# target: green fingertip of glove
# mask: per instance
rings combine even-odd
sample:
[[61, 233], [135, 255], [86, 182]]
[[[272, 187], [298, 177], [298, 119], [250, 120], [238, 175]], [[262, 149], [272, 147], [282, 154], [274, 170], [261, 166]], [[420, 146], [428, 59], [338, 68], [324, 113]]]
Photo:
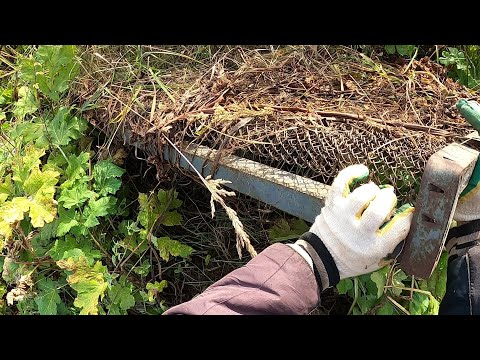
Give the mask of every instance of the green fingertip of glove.
[[408, 204], [404, 204], [397, 209], [393, 215], [391, 219], [383, 223], [378, 230], [383, 233], [387, 228], [392, 226], [393, 222], [399, 218], [394, 216], [396, 216], [400, 214], [407, 214], [415, 209], [412, 205], [407, 203]]
[[382, 185], [378, 185], [380, 189], [389, 188], [393, 188], [393, 186], [389, 184], [384, 184]]
[[368, 178], [369, 174], [369, 171], [367, 167], [367, 171], [363, 174], [360, 176], [352, 178], [352, 179], [348, 185], [349, 190], [352, 191], [353, 188], [359, 183], [363, 181]]
[[407, 203], [401, 206], [395, 211], [394, 216], [407, 211], [410, 211], [410, 209], [414, 209], [413, 205], [409, 203]]

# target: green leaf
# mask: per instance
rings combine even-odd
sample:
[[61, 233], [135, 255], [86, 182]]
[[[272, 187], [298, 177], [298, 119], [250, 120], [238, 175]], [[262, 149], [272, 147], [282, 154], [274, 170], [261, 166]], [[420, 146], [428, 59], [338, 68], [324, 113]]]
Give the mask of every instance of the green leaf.
[[355, 315], [363, 315], [357, 308], [353, 308], [352, 314]]
[[4, 281], [8, 284], [11, 284], [15, 282], [17, 275], [21, 275], [21, 269], [20, 265], [13, 261], [11, 257], [6, 257], [4, 260], [2, 268], [2, 277]]
[[137, 254], [141, 254], [148, 249], [149, 245], [147, 239], [148, 233], [145, 229], [141, 229], [138, 234], [134, 234], [130, 236], [126, 236], [119, 244], [125, 248]]
[[95, 165], [93, 171], [93, 177], [95, 180], [94, 188], [97, 190], [100, 196], [104, 196], [110, 194], [115, 194], [121, 186], [122, 182], [118, 178], [122, 176], [125, 171], [108, 160], [98, 161]]
[[338, 289], [339, 294], [347, 294], [347, 292], [351, 289], [353, 289], [353, 282], [351, 278], [341, 279], [340, 282], [336, 285], [337, 291]]
[[139, 193], [138, 199], [140, 208], [139, 213], [137, 218], [139, 223], [148, 231], [150, 231], [150, 229], [153, 225], [158, 214], [157, 208], [151, 204], [156, 202], [154, 198], [149, 199], [147, 195], [143, 193]]
[[[86, 258], [85, 254], [82, 249], [77, 248], [73, 248], [73, 249], [66, 250], [63, 255], [63, 259], [67, 259], [71, 258], [75, 261], [80, 261], [78, 260], [82, 257], [84, 257]], [[87, 258], [87, 262], [89, 266], [93, 265], [93, 261], [92, 263], [90, 263]]]
[[57, 284], [52, 280], [47, 278], [43, 278], [37, 282], [37, 285], [40, 290], [39, 294], [35, 297], [35, 301], [38, 307], [39, 313], [42, 315], [57, 315], [57, 305], [62, 301], [58, 293]]
[[407, 279], [408, 279], [408, 276], [401, 270], [394, 272], [394, 274], [392, 284], [394, 287], [390, 290], [397, 296], [401, 294], [402, 290], [400, 289], [397, 288], [399, 287], [403, 287], [406, 285], [402, 282]]
[[157, 197], [160, 203], [161, 207], [160, 212], [165, 210], [166, 209], [175, 209], [179, 208], [182, 204], [183, 202], [179, 199], [177, 197], [179, 192], [175, 191], [166, 191], [162, 189], [161, 188], [158, 192]]
[[131, 294], [131, 290], [129, 287], [118, 284], [114, 285], [109, 289], [108, 294], [111, 304], [116, 305], [120, 308], [118, 309], [125, 311], [131, 308], [135, 305], [135, 297]]
[[429, 305], [430, 300], [428, 295], [422, 293], [416, 292], [414, 292], [412, 301], [409, 302], [409, 309], [408, 309], [411, 315], [421, 315], [427, 312]]
[[439, 312], [440, 302], [432, 296], [432, 297], [429, 298], [429, 305], [426, 314], [431, 315], [438, 315]]
[[137, 219], [140, 224], [148, 231], [152, 231], [150, 230], [160, 216], [160, 223], [166, 226], [180, 225], [182, 221], [181, 215], [176, 211], [168, 211], [177, 208], [183, 204], [181, 200], [177, 199], [178, 193], [175, 191], [170, 191], [160, 190], [157, 195], [148, 197], [146, 194], [140, 193], [138, 199], [140, 206], [140, 210]]
[[379, 308], [376, 312], [377, 315], [395, 315], [396, 313], [395, 307], [393, 306], [391, 302], [387, 301], [383, 306]]
[[5, 284], [1, 283], [0, 286], [0, 299], [3, 298], [8, 291], [7, 292], [7, 288]]
[[43, 94], [55, 101], [58, 101], [63, 93], [68, 89], [70, 83], [77, 74], [79, 69], [79, 65], [75, 58], [76, 47], [71, 45], [54, 46], [50, 45], [43, 45], [38, 48], [34, 58], [25, 59], [21, 64], [20, 69], [20, 78], [24, 81], [37, 86]]
[[171, 211], [167, 212], [163, 215], [161, 223], [166, 226], [170, 226], [181, 225], [182, 221], [182, 216], [176, 211]]
[[396, 45], [396, 49], [399, 54], [403, 56], [406, 56], [411, 57], [415, 51], [416, 50], [416, 46], [414, 45]]
[[154, 300], [163, 290], [167, 285], [167, 281], [166, 280], [162, 280], [159, 284], [159, 282], [151, 283], [147, 283], [146, 288], [148, 291], [148, 300], [151, 302], [155, 301]]
[[365, 293], [369, 295], [373, 295], [376, 299], [377, 298], [378, 288], [376, 283], [372, 281], [371, 276], [370, 278], [370, 273], [366, 273], [368, 274], [364, 274], [357, 277], [360, 283], [360, 287], [364, 290]]
[[90, 200], [84, 211], [84, 221], [83, 225], [88, 228], [94, 227], [99, 224], [98, 218], [109, 214], [112, 209], [116, 203], [116, 198], [108, 196], [95, 200]]
[[57, 229], [57, 236], [63, 236], [69, 232], [72, 228], [78, 225], [80, 225], [78, 221], [77, 222], [77, 217], [76, 213], [74, 209], [66, 210], [61, 206], [58, 208], [59, 220], [59, 221]]
[[145, 261], [142, 261], [141, 265], [134, 267], [133, 270], [135, 273], [141, 276], [145, 276], [149, 274], [151, 266], [149, 261], [147, 260], [143, 260]]
[[[75, 261], [80, 257], [85, 257], [89, 266], [93, 265], [96, 259], [101, 259], [101, 254], [99, 250], [92, 248], [92, 243], [84, 238], [75, 238], [71, 236], [66, 236], [64, 240], [56, 240], [54, 244], [48, 252], [47, 254], [52, 257], [53, 260], [57, 261], [66, 259], [69, 257], [73, 257]], [[81, 253], [78, 251], [79, 249]]]
[[137, 225], [133, 220], [122, 220], [122, 221], [119, 225], [118, 229], [121, 234], [125, 236], [130, 236], [140, 231], [140, 229]]
[[69, 113], [69, 109], [65, 107], [60, 107], [57, 112], [54, 118], [47, 126], [47, 130], [50, 138], [53, 144], [59, 146], [64, 146], [69, 144], [71, 140], [79, 139], [87, 128], [87, 123], [84, 119], [76, 117], [72, 117]]
[[170, 255], [175, 256], [179, 256], [183, 258], [190, 256], [194, 249], [189, 246], [180, 243], [179, 241], [173, 240], [168, 237], [163, 237], [157, 238], [152, 235], [152, 242], [159, 251], [160, 257], [166, 261], [170, 260], [169, 259]]
[[427, 287], [428, 289], [436, 299], [441, 300], [445, 294], [446, 290], [447, 270], [448, 254], [445, 250], [441, 255], [436, 267], [431, 276], [427, 281]]
[[395, 54], [396, 50], [396, 49], [395, 45], [385, 45], [384, 47], [386, 52], [391, 55]]
[[362, 314], [365, 314], [375, 306], [380, 300], [377, 299], [376, 294], [372, 294], [368, 294], [363, 296], [358, 297], [357, 302]]
[[49, 249], [50, 249], [55, 237], [56, 237], [59, 222], [57, 218], [53, 222], [46, 224], [41, 228], [40, 228], [38, 233], [33, 237], [31, 242], [34, 250], [35, 255], [39, 257], [44, 256]]
[[309, 226], [301, 219], [296, 218], [288, 221], [282, 218], [275, 222], [274, 226], [268, 231], [270, 242], [273, 243], [287, 240], [298, 239], [301, 235], [309, 230]]
[[81, 309], [80, 314], [85, 315], [91, 314], [94, 315], [98, 314], [98, 303], [103, 297], [108, 285], [104, 277], [107, 272], [107, 268], [97, 261], [93, 267], [89, 266], [86, 258], [82, 256], [76, 261], [72, 258], [57, 261], [57, 265], [62, 269], [73, 272], [72, 274], [68, 276], [67, 281], [73, 289], [78, 293], [74, 303], [76, 307]]
[[74, 207], [78, 207], [84, 203], [84, 202], [93, 198], [96, 196], [96, 193], [88, 189], [88, 184], [83, 182], [78, 182], [70, 189], [65, 189], [67, 188], [62, 189], [61, 195], [58, 200], [58, 202], [63, 203], [63, 207], [67, 209]]
[[38, 147], [43, 148], [47, 148], [49, 145], [48, 139], [45, 135], [45, 121], [41, 118], [34, 118], [32, 121], [20, 123], [16, 125], [11, 134], [12, 137], [23, 137], [23, 143], [27, 144], [30, 143], [35, 143]]
[[90, 156], [88, 152], [82, 152], [77, 156], [73, 154], [68, 157], [68, 165], [65, 171], [66, 180], [61, 186], [61, 188], [71, 188], [78, 179], [81, 182], [88, 182], [90, 178], [86, 176], [86, 172], [89, 166], [89, 162]]
[[23, 86], [18, 89], [18, 96], [19, 100], [15, 104], [13, 111], [14, 116], [19, 120], [23, 120], [27, 114], [33, 114], [37, 110], [39, 105], [34, 93], [29, 87]]
[[13, 97], [14, 91], [14, 89], [12, 88], [3, 88], [5, 89], [0, 89], [0, 106], [1, 106], [12, 103], [14, 99]]
[[18, 310], [18, 314], [21, 315], [30, 315], [36, 312], [37, 307], [32, 297], [26, 297], [19, 301], [18, 302], [16, 306]]
[[383, 268], [371, 273], [370, 277], [372, 281], [376, 284], [377, 288], [377, 298], [379, 298], [383, 295], [385, 286], [387, 281], [387, 277], [389, 270], [389, 266], [388, 266], [383, 267]]

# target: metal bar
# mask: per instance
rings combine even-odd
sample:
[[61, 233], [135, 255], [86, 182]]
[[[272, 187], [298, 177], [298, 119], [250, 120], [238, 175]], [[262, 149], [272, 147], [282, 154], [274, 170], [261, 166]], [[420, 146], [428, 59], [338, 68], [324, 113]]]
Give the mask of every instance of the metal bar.
[[466, 187], [480, 153], [465, 146], [453, 143], [432, 155], [429, 159], [422, 177], [419, 194], [417, 198], [415, 210], [410, 231], [406, 239], [404, 248], [400, 256], [400, 267], [406, 272], [419, 278], [428, 279], [433, 271], [441, 254], [458, 199], [461, 192]]
[[[217, 151], [204, 146], [190, 145], [181, 149], [182, 153], [203, 176], [211, 175], [214, 179], [223, 179], [232, 182], [224, 185], [252, 197], [281, 210], [310, 222], [314, 222], [315, 218], [320, 212], [330, 187], [322, 183], [243, 158], [232, 155], [221, 156], [215, 173], [211, 174], [216, 157]], [[167, 145], [164, 151], [163, 158], [168, 161], [174, 163], [187, 170], [194, 171], [186, 160], [180, 156], [176, 150]]]

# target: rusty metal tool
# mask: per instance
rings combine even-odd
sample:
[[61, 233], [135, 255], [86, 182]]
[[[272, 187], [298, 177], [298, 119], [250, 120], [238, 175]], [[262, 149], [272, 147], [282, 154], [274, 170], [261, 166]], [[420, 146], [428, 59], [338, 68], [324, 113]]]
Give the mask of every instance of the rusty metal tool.
[[414, 215], [410, 230], [399, 258], [400, 267], [406, 272], [417, 277], [425, 279], [429, 278], [435, 267], [440, 257], [459, 196], [467, 185], [478, 158], [479, 152], [463, 145], [453, 143], [442, 149], [431, 156], [428, 161], [421, 181], [419, 194], [416, 201]]

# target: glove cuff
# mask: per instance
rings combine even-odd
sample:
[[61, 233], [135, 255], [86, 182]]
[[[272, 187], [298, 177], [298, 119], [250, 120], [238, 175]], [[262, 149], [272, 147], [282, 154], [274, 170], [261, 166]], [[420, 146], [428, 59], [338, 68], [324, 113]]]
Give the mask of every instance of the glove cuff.
[[480, 241], [480, 219], [478, 220], [474, 220], [450, 229], [447, 236], [445, 244], [445, 248], [448, 253], [448, 261], [449, 263], [455, 259], [464, 255], [465, 255], [470, 248], [477, 245]]
[[303, 248], [310, 256], [313, 262], [313, 271], [319, 287], [322, 291], [329, 287], [334, 286], [340, 281], [340, 275], [336, 264], [332, 256], [320, 238], [315, 234], [311, 232], [307, 232], [300, 236], [300, 238], [295, 243]]

